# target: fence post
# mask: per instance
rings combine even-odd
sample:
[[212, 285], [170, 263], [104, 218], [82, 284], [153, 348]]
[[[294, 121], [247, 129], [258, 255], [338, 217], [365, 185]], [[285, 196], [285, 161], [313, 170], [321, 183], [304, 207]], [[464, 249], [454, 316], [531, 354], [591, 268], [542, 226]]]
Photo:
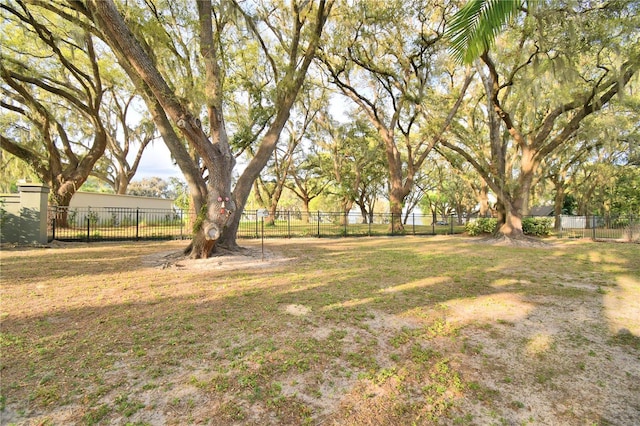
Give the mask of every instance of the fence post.
[[319, 209], [317, 212], [317, 237], [320, 238], [320, 225], [321, 215]]
[[15, 218], [14, 222], [11, 226], [3, 225], [1, 240], [6, 241], [33, 244], [31, 243], [44, 244], [48, 243], [47, 227], [47, 219], [48, 213], [47, 202], [48, 194], [50, 190], [48, 186], [44, 184], [34, 183], [18, 183], [19, 195], [19, 202], [14, 205], [18, 208], [14, 211], [9, 208], [9, 215]]
[[592, 215], [592, 240], [596, 241], [596, 216], [594, 215]]
[[56, 210], [54, 217], [52, 219], [52, 240], [55, 240], [56, 229], [56, 225], [57, 207]]
[[255, 211], [255, 236], [257, 239], [260, 235], [259, 232], [259, 217], [258, 219], [259, 213], [258, 215], [259, 210], [257, 208]]
[[184, 239], [183, 234], [183, 224], [184, 226], [183, 217], [184, 213], [182, 209], [180, 209], [180, 238], [181, 240]]
[[89, 207], [87, 217], [86, 216], [87, 229], [87, 242], [90, 242], [90, 220], [91, 212]]
[[391, 212], [391, 235], [394, 235], [394, 227], [395, 223], [394, 218], [394, 214], [395, 213]]
[[347, 225], [348, 227], [348, 212], [345, 211], [344, 214], [344, 236], [346, 237], [348, 234]]
[[291, 211], [287, 211], [287, 215], [288, 233], [288, 238], [291, 238]]
[[138, 241], [139, 237], [139, 208], [136, 208], [136, 241]]
[[412, 225], [413, 233], [414, 237], [416, 235], [415, 220], [415, 212], [412, 212]]

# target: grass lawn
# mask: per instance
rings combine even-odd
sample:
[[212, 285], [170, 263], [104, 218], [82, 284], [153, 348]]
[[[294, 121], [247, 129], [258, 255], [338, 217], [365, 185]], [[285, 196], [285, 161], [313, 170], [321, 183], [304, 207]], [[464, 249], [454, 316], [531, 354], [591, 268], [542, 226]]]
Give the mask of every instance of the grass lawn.
[[640, 425], [640, 245], [551, 239], [548, 247], [525, 248], [489, 245], [464, 237], [409, 237], [267, 240], [264, 261], [259, 240], [240, 241], [248, 250], [241, 256], [192, 261], [167, 256], [185, 246], [185, 241], [125, 243], [58, 244], [46, 249], [3, 248], [0, 252], [0, 424], [238, 425], [334, 425], [487, 424]]

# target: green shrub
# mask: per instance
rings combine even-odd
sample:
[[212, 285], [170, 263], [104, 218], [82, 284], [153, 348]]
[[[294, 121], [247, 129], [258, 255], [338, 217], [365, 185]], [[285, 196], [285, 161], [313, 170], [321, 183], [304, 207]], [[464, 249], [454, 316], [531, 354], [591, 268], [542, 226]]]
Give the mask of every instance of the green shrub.
[[[550, 235], [553, 225], [553, 218], [545, 217], [527, 217], [522, 220], [523, 233], [527, 235], [538, 236], [546, 236]], [[470, 222], [465, 225], [465, 231], [471, 236], [476, 236], [482, 234], [490, 234], [494, 233], [497, 227], [497, 219], [493, 218], [479, 218]]]
[[76, 209], [69, 211], [67, 217], [67, 222], [69, 226], [76, 226], [77, 224], [77, 215], [78, 213]]
[[546, 236], [550, 235], [553, 225], [553, 218], [547, 217], [527, 217], [523, 219], [522, 224], [524, 234], [528, 235], [537, 236]]
[[494, 233], [497, 227], [497, 219], [493, 218], [479, 218], [469, 222], [465, 226], [465, 231], [471, 236], [476, 236], [484, 233], [488, 233], [490, 234]]

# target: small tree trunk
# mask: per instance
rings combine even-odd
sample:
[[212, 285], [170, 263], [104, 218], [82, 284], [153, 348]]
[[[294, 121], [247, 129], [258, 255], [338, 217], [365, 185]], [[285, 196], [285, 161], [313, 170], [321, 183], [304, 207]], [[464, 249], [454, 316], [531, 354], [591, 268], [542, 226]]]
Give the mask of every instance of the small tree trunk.
[[341, 204], [341, 212], [343, 213], [340, 220], [340, 225], [344, 226], [345, 225], [347, 224], [347, 220], [348, 214], [351, 209], [353, 205], [353, 201], [352, 200], [348, 200], [344, 201]]
[[362, 219], [362, 224], [367, 224], [369, 215], [364, 206], [359, 204], [360, 211]]
[[482, 217], [486, 217], [490, 212], [488, 192], [489, 189], [487, 185], [483, 184], [480, 189], [478, 193], [478, 200], [480, 205], [479, 214]]
[[309, 200], [304, 199], [303, 202], [302, 219], [303, 223], [309, 223], [310, 219]]
[[391, 233], [401, 233], [404, 231], [404, 227], [402, 219], [402, 209], [404, 198], [401, 188], [392, 188], [390, 192], [390, 211], [393, 219], [391, 222]]
[[556, 188], [556, 193], [554, 199], [554, 215], [555, 219], [554, 228], [557, 233], [561, 230], [561, 218], [563, 205], [565, 196], [563, 188], [561, 183], [557, 182], [555, 186]]

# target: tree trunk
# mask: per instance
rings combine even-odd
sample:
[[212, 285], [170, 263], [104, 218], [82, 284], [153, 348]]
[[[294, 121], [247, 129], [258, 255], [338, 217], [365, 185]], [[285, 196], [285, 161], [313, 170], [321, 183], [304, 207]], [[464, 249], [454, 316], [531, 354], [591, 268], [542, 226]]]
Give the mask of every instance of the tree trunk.
[[479, 212], [480, 217], [487, 217], [490, 213], [489, 201], [488, 192], [488, 185], [483, 185], [480, 190], [479, 195], [478, 193], [480, 207]]
[[522, 227], [522, 217], [520, 213], [516, 210], [507, 210], [504, 223], [499, 227], [498, 234], [509, 238], [516, 239], [523, 239], [524, 235]]
[[390, 231], [393, 233], [402, 233], [404, 230], [404, 226], [402, 222], [402, 214], [403, 202], [404, 198], [403, 191], [396, 188], [392, 188], [390, 192], [390, 212], [394, 220], [391, 221], [391, 227]]
[[367, 211], [363, 204], [358, 204], [360, 211], [360, 212], [362, 219], [362, 224], [367, 224], [368, 222], [369, 216]]
[[311, 200], [305, 199], [303, 201], [303, 209], [302, 214], [303, 222], [305, 223], [309, 223], [310, 215], [310, 209], [309, 205], [310, 201]]
[[348, 214], [353, 206], [353, 200], [348, 199], [348, 200], [342, 202], [341, 205], [341, 212], [345, 213], [341, 217], [340, 225], [346, 225], [347, 223]]
[[562, 212], [565, 196], [563, 183], [560, 181], [556, 181], [554, 185], [556, 190], [554, 201], [554, 228], [556, 232], [561, 231], [561, 218]]
[[69, 227], [68, 217], [70, 201], [73, 195], [71, 192], [61, 193], [58, 188], [51, 188], [55, 189], [52, 192], [52, 198], [56, 205], [56, 215], [55, 219], [56, 223], [56, 227], [60, 227], [65, 228]]

